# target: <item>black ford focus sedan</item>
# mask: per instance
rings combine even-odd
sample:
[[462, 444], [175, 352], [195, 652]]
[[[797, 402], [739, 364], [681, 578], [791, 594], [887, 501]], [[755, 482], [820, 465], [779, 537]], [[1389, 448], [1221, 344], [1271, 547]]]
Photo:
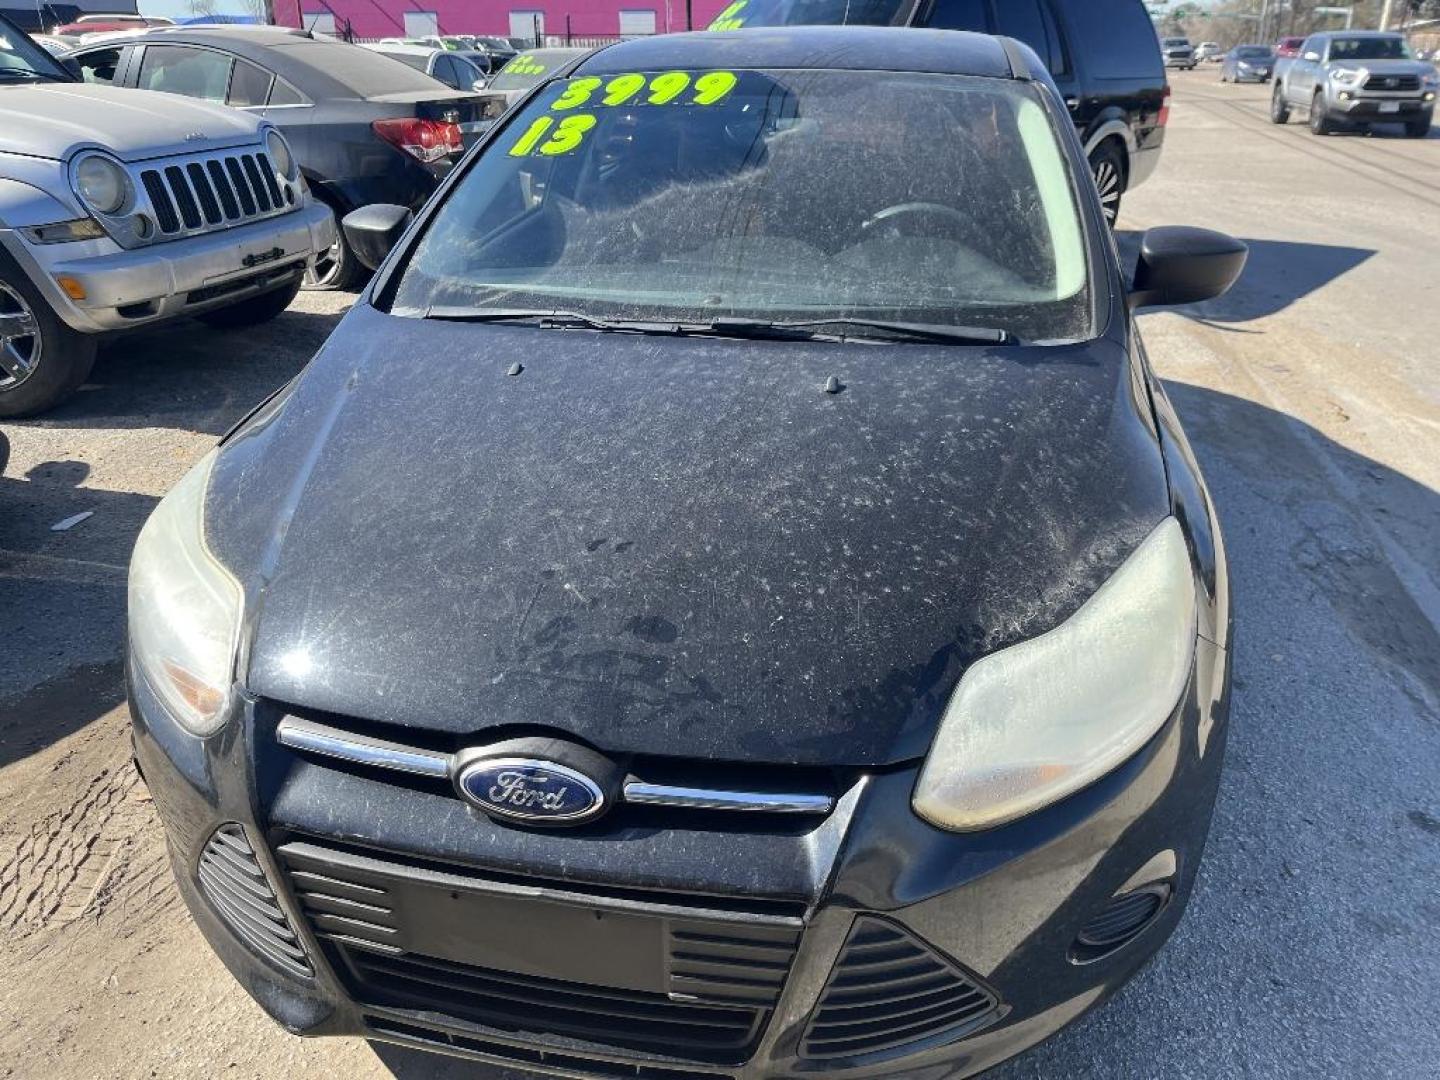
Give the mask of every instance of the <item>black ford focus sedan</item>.
[[413, 224], [400, 207], [359, 210], [346, 221], [350, 241], [380, 272], [307, 369], [224, 439], [161, 503], [140, 536], [131, 568], [128, 665], [136, 758], [164, 822], [179, 886], [204, 935], [259, 1004], [291, 1032], [360, 1035], [555, 1074], [648, 1078], [972, 1074], [1038, 1041], [1104, 998], [1146, 961], [1176, 925], [1194, 882], [1215, 799], [1229, 705], [1229, 608], [1223, 548], [1204, 481], [1136, 334], [1132, 309], [1217, 296], [1241, 272], [1244, 246], [1201, 229], [1152, 230], [1126, 283], [1067, 111], [1030, 50], [1005, 38], [915, 30], [816, 28], [658, 37], [600, 49], [538, 86], [471, 152]]

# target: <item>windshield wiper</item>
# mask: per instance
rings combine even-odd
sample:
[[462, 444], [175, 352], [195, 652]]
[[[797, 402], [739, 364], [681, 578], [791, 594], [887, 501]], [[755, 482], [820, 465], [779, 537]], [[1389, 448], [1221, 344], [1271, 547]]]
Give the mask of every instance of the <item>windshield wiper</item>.
[[55, 76], [31, 69], [19, 68], [0, 68], [0, 79], [9, 78], [31, 80], [37, 79], [53, 81], [64, 81]]
[[683, 327], [676, 323], [604, 319], [564, 310], [499, 309], [433, 306], [426, 310], [425, 319], [486, 323], [524, 323], [548, 329], [585, 329], [601, 331], [665, 334], [677, 334], [683, 332]]
[[[714, 333], [727, 336], [784, 339], [818, 339], [824, 336], [841, 340], [862, 338], [868, 340], [896, 339], [947, 344], [1018, 344], [1018, 339], [1005, 329], [875, 320], [859, 317], [836, 317], [810, 320], [798, 320], [774, 322], [735, 318], [720, 318], [708, 324], [707, 329]], [[840, 331], [847, 327], [878, 331], [886, 336], [882, 339], [873, 334], [848, 334]], [[837, 328], [835, 333], [825, 336], [815, 331], [821, 328]]]

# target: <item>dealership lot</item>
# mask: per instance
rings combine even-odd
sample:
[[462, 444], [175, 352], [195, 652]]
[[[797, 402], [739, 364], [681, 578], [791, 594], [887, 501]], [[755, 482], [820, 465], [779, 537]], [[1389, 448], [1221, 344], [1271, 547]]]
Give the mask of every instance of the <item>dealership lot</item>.
[[[1249, 239], [1251, 266], [1232, 294], [1197, 309], [1143, 316], [1147, 346], [1195, 443], [1225, 525], [1237, 603], [1234, 724], [1217, 820], [1196, 897], [1172, 944], [1116, 1000], [998, 1076], [1421, 1076], [1440, 1050], [1433, 1018], [1440, 1009], [1440, 905], [1432, 890], [1440, 864], [1440, 495], [1440, 376], [1436, 372], [1436, 238], [1440, 236], [1440, 138], [1312, 137], [1299, 121], [1278, 129], [1266, 121], [1269, 86], [1218, 86], [1213, 67], [1174, 75], [1174, 113], [1161, 172], [1124, 203], [1122, 244], [1148, 225], [1192, 222]], [[119, 667], [127, 552], [149, 508], [223, 432], [307, 360], [349, 300], [308, 295], [263, 329], [222, 335], [182, 326], [110, 347], [86, 391], [46, 419], [4, 426], [13, 447], [0, 488], [0, 623], [13, 632], [0, 673], [0, 918], [6, 975], [0, 983], [0, 1076], [468, 1075], [476, 1070], [349, 1041], [299, 1042], [275, 1029], [229, 978], [186, 919], [165, 871], [161, 834], [128, 761]]]

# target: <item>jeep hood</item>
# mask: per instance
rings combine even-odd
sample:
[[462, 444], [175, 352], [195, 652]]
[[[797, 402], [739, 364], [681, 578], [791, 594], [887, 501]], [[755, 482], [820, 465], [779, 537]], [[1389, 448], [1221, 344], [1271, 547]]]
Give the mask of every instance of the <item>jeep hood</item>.
[[34, 157], [64, 160], [85, 147], [105, 149], [128, 162], [218, 149], [256, 142], [259, 122], [243, 112], [171, 94], [82, 83], [48, 83], [18, 86], [0, 86], [0, 145], [6, 151]]
[[[1168, 492], [1156, 441], [1139, 410], [1122, 348], [1111, 340], [1053, 348], [752, 342], [449, 323], [388, 316], [359, 304], [293, 386], [221, 449], [207, 498], [207, 535], [215, 555], [236, 573], [247, 591], [245, 688], [271, 700], [479, 741], [538, 726], [611, 752], [681, 755], [699, 759], [822, 765], [877, 765], [922, 757], [960, 672], [981, 655], [1044, 631], [1071, 615], [1168, 512]], [[822, 391], [833, 374], [843, 391]]]

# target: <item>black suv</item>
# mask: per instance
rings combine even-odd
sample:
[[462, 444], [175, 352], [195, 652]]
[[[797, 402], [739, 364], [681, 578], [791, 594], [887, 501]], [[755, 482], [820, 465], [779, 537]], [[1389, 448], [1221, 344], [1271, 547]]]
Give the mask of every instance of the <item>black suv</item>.
[[1114, 225], [1123, 193], [1148, 178], [1158, 162], [1168, 115], [1169, 89], [1157, 36], [1142, 0], [734, 0], [711, 24], [712, 31], [787, 25], [889, 25], [977, 31], [1010, 36], [1028, 44], [1047, 62], [1078, 129], [1101, 196], [1107, 222]]

